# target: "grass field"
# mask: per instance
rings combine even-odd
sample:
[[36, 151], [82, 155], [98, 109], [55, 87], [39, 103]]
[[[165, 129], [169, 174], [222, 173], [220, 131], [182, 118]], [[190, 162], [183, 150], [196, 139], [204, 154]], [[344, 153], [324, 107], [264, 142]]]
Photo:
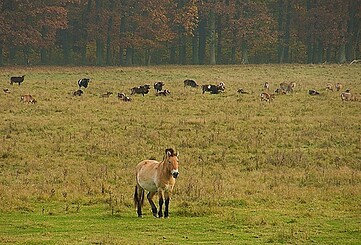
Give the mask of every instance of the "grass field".
[[[0, 80], [3, 88], [11, 89], [9, 95], [1, 92], [0, 151], [0, 244], [262, 244], [266, 243], [317, 244], [361, 244], [361, 101], [341, 101], [339, 92], [325, 91], [326, 84], [340, 82], [357, 95], [361, 92], [361, 66], [357, 65], [329, 65], [183, 66], [141, 67], [124, 68], [66, 67], [0, 67]], [[167, 147], [172, 147], [180, 152], [180, 175], [170, 202], [170, 219], [152, 219], [149, 203], [145, 204], [143, 219], [137, 218], [132, 198], [135, 184], [134, 169], [137, 163], [144, 159], [154, 158], [161, 160]], [[124, 92], [129, 96], [131, 87], [163, 80], [172, 95], [164, 97], [155, 96], [154, 90], [145, 96], [133, 95], [130, 103], [119, 101], [114, 94]], [[260, 102], [259, 95], [266, 80], [274, 91], [282, 81], [296, 82], [295, 93], [276, 97], [271, 103]], [[201, 90], [182, 86], [186, 78], [194, 79], [200, 84], [225, 82], [226, 92], [216, 95], [202, 94]], [[71, 94], [78, 89], [76, 80], [87, 76], [93, 80], [80, 98]], [[26, 79], [22, 85], [9, 85], [9, 76], [24, 75]], [[26, 104], [19, 101], [22, 94], [31, 94], [37, 99], [37, 104]], [[321, 96], [308, 96], [308, 88], [321, 91]], [[99, 96], [108, 91], [115, 93], [107, 99]], [[248, 95], [237, 94], [239, 87], [249, 91]]]

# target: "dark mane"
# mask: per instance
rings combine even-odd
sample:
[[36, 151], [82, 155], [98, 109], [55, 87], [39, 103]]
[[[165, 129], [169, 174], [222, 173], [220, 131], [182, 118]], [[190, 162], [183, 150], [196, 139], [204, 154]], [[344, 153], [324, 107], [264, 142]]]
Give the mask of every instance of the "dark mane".
[[171, 156], [175, 156], [175, 151], [171, 148], [169, 148], [165, 150], [166, 155], [168, 151], [169, 152], [171, 153]]

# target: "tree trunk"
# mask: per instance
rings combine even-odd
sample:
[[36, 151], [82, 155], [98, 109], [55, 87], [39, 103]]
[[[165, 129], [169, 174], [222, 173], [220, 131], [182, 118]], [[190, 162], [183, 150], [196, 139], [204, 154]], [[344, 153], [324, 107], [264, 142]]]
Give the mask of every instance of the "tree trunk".
[[216, 25], [216, 20], [214, 11], [211, 10], [210, 13], [210, 63], [211, 65], [215, 65], [216, 63], [216, 56], [215, 52], [216, 48], [216, 34], [215, 36], [216, 29], [215, 31]]
[[170, 61], [169, 59], [170, 64], [175, 64], [176, 62], [176, 47], [172, 45], [170, 48]]
[[185, 36], [181, 34], [179, 34], [180, 39], [179, 40], [179, 64], [183, 64], [182, 65], [186, 63], [186, 43]]
[[198, 56], [199, 62], [201, 65], [205, 64], [205, 60], [206, 44], [206, 26], [207, 22], [204, 16], [202, 16], [199, 22], [198, 30], [199, 36]]
[[339, 47], [338, 54], [338, 63], [342, 64], [345, 63], [346, 63], [346, 46], [345, 44], [341, 44]]
[[286, 63], [290, 63], [290, 54], [289, 50], [290, 46], [290, 25], [292, 13], [292, 5], [291, 1], [288, 1], [287, 8], [286, 20], [285, 27], [284, 47], [284, 51], [283, 56], [284, 54], [284, 60]]
[[249, 64], [248, 51], [248, 44], [246, 40], [243, 40], [242, 45], [242, 59], [241, 63], [244, 64]]
[[278, 59], [279, 63], [283, 63], [284, 61], [284, 40], [283, 35], [282, 33], [284, 32], [283, 27], [283, 15], [285, 11], [284, 12], [283, 0], [279, 0], [278, 3], [278, 33], [279, 31], [278, 38]]
[[217, 19], [217, 57], [216, 62], [217, 64], [221, 64], [225, 62], [223, 60], [222, 49], [222, 32], [223, 28], [222, 24], [222, 20], [221, 16], [218, 16]]
[[62, 44], [63, 50], [62, 48], [63, 54], [63, 63], [66, 64], [66, 65], [71, 63], [71, 57], [70, 59], [71, 54], [70, 49], [69, 32], [68, 34], [69, 30], [68, 29], [64, 29], [66, 30], [61, 31], [62, 35]]
[[192, 64], [194, 65], [198, 65], [199, 63], [198, 45], [198, 35], [196, 30], [195, 33], [195, 34], [193, 38], [192, 39]]
[[[312, 40], [312, 35], [309, 29], [312, 27], [309, 27], [306, 35], [307, 35], [306, 45], [307, 47], [307, 63], [310, 64], [313, 62], [313, 54], [314, 54], [313, 50], [314, 48]], [[311, 0], [307, 0], [306, 5], [306, 9], [308, 13], [312, 7]], [[309, 16], [307, 13], [307, 18], [309, 18]]]
[[4, 65], [3, 58], [3, 44], [0, 44], [0, 66], [3, 66]]
[[126, 65], [128, 66], [132, 66], [133, 64], [133, 52], [134, 52], [133, 48], [130, 48], [130, 47], [126, 49]]
[[[121, 40], [126, 31], [126, 19], [123, 15], [123, 17], [121, 17], [120, 22], [120, 40]], [[122, 67], [124, 64], [124, 46], [123, 48], [120, 44], [119, 51], [119, 63]]]
[[[103, 64], [103, 56], [104, 46], [104, 42], [99, 35], [96, 39], [96, 65], [98, 66], [102, 66]], [[96, 23], [100, 23], [101, 21], [100, 17], [102, 9], [102, 1], [100, 0], [96, 0], [95, 2], [97, 15], [96, 18]]]

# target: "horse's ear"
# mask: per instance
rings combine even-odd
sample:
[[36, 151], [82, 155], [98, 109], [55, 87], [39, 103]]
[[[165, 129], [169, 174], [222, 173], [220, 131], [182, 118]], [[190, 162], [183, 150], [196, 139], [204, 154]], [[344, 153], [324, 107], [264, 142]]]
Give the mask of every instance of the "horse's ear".
[[167, 157], [169, 157], [173, 155], [173, 150], [171, 149], [166, 149], [166, 153]]
[[179, 156], [179, 152], [177, 152], [176, 154], [177, 158]]

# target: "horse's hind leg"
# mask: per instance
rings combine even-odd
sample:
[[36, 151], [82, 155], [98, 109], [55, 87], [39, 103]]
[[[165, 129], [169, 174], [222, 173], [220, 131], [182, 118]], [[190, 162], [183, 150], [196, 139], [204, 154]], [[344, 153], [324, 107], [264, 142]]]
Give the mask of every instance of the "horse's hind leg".
[[154, 203], [153, 198], [155, 194], [155, 192], [149, 192], [147, 196], [147, 198], [151, 206], [152, 212], [154, 217], [157, 217], [157, 209], [155, 204]]
[[144, 189], [143, 189], [137, 185], [135, 188], [134, 199], [134, 201], [137, 207], [137, 211], [138, 217], [142, 217], [142, 207], [144, 200]]

